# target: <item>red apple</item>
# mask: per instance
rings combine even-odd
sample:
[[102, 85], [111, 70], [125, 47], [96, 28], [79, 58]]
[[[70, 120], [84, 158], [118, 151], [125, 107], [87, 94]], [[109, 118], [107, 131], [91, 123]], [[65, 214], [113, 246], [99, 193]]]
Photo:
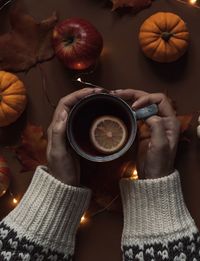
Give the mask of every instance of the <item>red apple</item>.
[[53, 45], [57, 56], [69, 69], [78, 70], [84, 70], [95, 64], [101, 53], [103, 45], [103, 40], [101, 35], [93, 25], [89, 22], [85, 20], [77, 18], [71, 18], [61, 22], [54, 28], [53, 33]]

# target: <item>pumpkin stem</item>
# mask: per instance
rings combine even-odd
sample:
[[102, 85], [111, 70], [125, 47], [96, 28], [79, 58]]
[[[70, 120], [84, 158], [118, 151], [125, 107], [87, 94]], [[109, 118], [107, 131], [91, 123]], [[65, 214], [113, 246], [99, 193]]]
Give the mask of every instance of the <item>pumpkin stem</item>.
[[173, 33], [169, 32], [162, 32], [161, 37], [163, 40], [168, 41], [170, 41], [168, 40], [172, 37], [170, 36], [173, 36]]

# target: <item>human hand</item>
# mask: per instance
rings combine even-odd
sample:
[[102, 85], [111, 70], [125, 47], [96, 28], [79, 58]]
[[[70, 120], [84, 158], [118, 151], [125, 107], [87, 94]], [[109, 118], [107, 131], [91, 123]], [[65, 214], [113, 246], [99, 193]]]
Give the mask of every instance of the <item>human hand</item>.
[[168, 175], [174, 171], [174, 162], [176, 154], [177, 147], [180, 129], [180, 125], [175, 115], [175, 113], [167, 97], [163, 94], [158, 93], [152, 94], [137, 90], [128, 89], [126, 90], [119, 90], [113, 91], [110, 93], [125, 100], [133, 101], [132, 108], [135, 110], [146, 106], [154, 103], [157, 104], [159, 110], [158, 115], [153, 116], [145, 120], [150, 130], [150, 137], [145, 139], [141, 139], [139, 143], [138, 160], [138, 172], [140, 178], [151, 179], [159, 178]]
[[58, 179], [62, 182], [74, 186], [78, 186], [80, 182], [80, 175], [79, 164], [78, 160], [70, 149], [67, 143], [66, 138], [66, 129], [69, 111], [78, 101], [86, 96], [96, 93], [100, 93], [103, 89], [99, 88], [94, 89], [90, 88], [86, 88], [79, 91], [77, 91], [66, 96], [61, 99], [56, 109], [54, 114], [53, 119], [48, 129], [48, 137], [47, 156], [48, 168], [51, 175]]

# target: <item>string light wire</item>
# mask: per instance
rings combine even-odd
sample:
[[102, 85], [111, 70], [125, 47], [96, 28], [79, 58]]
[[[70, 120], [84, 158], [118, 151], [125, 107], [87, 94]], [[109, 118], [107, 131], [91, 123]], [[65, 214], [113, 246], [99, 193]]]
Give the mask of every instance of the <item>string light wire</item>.
[[[114, 202], [119, 198], [119, 195], [116, 196], [103, 208], [99, 210], [98, 211], [91, 214], [90, 214], [88, 218], [91, 218], [107, 210], [109, 210], [109, 209]], [[128, 177], [132, 180], [137, 180], [138, 178], [138, 173], [136, 168], [133, 168], [131, 172], [132, 172], [132, 175]], [[86, 223], [87, 219], [87, 216], [85, 212], [84, 215], [82, 217], [80, 222], [81, 224]]]
[[118, 195], [112, 199], [105, 207], [101, 209], [96, 212], [92, 213], [93, 214], [88, 215], [88, 219], [87, 216], [87, 215], [85, 212], [83, 215], [81, 218], [81, 219], [80, 223], [83, 224], [87, 222], [87, 220], [107, 210], [109, 210], [109, 209], [114, 202], [119, 198], [119, 195]]
[[0, 2], [0, 11], [6, 7], [6, 6], [10, 4], [15, 0], [10, 0], [6, 1], [2, 6]]

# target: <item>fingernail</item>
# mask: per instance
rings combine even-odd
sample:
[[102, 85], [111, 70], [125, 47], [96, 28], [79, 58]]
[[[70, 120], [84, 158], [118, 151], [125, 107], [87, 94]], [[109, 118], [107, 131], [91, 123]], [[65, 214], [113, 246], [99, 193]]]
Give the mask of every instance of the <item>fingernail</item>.
[[117, 89], [119, 90], [113, 90], [109, 92], [112, 94], [117, 94], [121, 92], [123, 90], [121, 89]]
[[96, 91], [101, 91], [105, 88], [95, 88]]
[[110, 93], [112, 94], [116, 93], [116, 90], [111, 90]]
[[132, 104], [132, 108], [133, 108], [137, 107], [138, 102], [136, 101]]
[[95, 94], [96, 92], [99, 93], [99, 92], [104, 93], [110, 93], [110, 91], [104, 88], [95, 88], [94, 91]]

